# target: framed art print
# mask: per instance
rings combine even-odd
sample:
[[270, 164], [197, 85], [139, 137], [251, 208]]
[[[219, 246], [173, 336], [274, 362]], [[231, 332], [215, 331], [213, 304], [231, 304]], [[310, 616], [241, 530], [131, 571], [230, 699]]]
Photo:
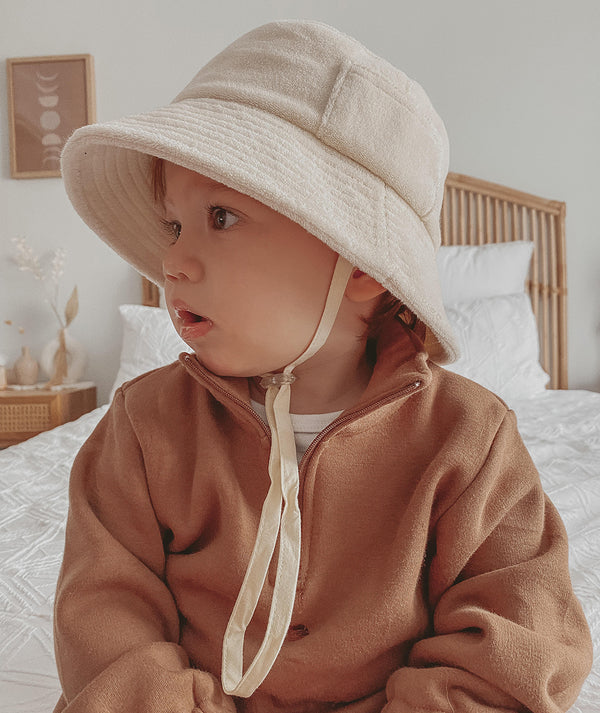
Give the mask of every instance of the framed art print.
[[95, 98], [92, 55], [85, 54], [56, 56], [17, 58], [7, 59], [11, 177], [16, 178], [60, 177], [60, 155], [64, 144], [75, 129], [95, 121]]

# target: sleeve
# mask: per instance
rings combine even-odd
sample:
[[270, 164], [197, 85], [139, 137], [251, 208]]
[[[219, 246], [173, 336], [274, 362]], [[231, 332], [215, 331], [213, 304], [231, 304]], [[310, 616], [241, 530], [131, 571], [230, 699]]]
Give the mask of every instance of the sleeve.
[[203, 713], [231, 713], [235, 711], [233, 699], [225, 695], [217, 679], [209, 673], [193, 669], [184, 650], [179, 645], [179, 619], [176, 604], [165, 582], [166, 561], [161, 529], [154, 512], [146, 481], [143, 456], [125, 408], [123, 394], [119, 391], [106, 415], [76, 457], [71, 475], [69, 510], [64, 557], [56, 592], [54, 625], [56, 659], [63, 692], [56, 709], [68, 713], [164, 713], [168, 711]]
[[396, 671], [388, 680], [386, 713], [487, 713], [529, 710], [533, 713], [556, 713], [569, 709], [591, 667], [591, 642], [587, 622], [572, 589], [568, 567], [567, 533], [556, 511], [542, 490], [538, 473], [518, 433], [514, 413], [508, 412], [498, 431], [482, 469], [435, 523], [431, 536], [431, 555], [425, 585], [433, 615], [431, 635], [413, 644], [407, 666]]

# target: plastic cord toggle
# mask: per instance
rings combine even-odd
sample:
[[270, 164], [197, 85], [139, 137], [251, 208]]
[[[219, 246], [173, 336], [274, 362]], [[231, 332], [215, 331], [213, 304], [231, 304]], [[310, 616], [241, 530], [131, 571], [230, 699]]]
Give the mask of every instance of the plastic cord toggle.
[[268, 373], [261, 376], [260, 386], [265, 389], [269, 388], [271, 386], [281, 386], [285, 384], [291, 384], [297, 379], [292, 373]]

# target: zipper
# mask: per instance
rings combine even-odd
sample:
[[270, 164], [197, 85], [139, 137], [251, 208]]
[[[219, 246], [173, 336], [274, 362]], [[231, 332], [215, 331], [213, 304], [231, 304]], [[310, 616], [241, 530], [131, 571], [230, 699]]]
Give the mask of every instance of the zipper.
[[348, 422], [361, 417], [367, 413], [377, 408], [414, 393], [420, 389], [422, 385], [422, 380], [416, 380], [397, 391], [379, 400], [372, 402], [358, 410], [340, 416], [329, 424], [312, 442], [299, 463], [299, 472], [310, 458], [321, 441], [335, 429], [344, 425]]
[[[305, 483], [302, 473], [317, 447], [324, 439], [334, 431], [372, 411], [394, 401], [414, 394], [423, 387], [424, 379], [417, 379], [398, 390], [380, 399], [373, 401], [357, 410], [338, 417], [325, 428], [312, 442], [298, 465], [299, 480], [298, 505], [302, 512]], [[271, 443], [272, 439], [270, 428], [255, 411], [252, 407], [216, 382], [211, 375], [194, 361], [190, 355], [186, 355], [184, 359], [188, 367], [220, 393], [247, 412], [259, 423]], [[304, 593], [304, 582], [306, 567], [306, 556], [301, 559], [296, 592], [297, 601], [301, 601]], [[305, 541], [306, 531], [303, 526], [301, 533], [303, 552], [309, 552]]]
[[257, 414], [251, 406], [244, 401], [240, 399], [211, 378], [210, 373], [197, 364], [189, 354], [184, 357], [188, 367], [197, 373], [205, 381], [211, 384], [213, 388], [225, 396], [252, 416], [261, 426], [266, 436], [271, 442], [272, 438], [269, 425]]
[[[410, 396], [422, 389], [424, 383], [424, 379], [418, 379], [406, 385], [399, 390], [387, 396], [366, 405], [357, 411], [340, 416], [325, 428], [312, 442], [300, 462], [299, 467], [299, 480], [298, 503], [301, 512], [305, 513], [304, 504], [304, 498], [306, 478], [300, 476], [319, 444], [325, 438], [335, 430], [342, 427], [347, 423], [396, 400]], [[301, 532], [301, 547], [305, 556], [301, 557], [297, 583], [296, 596], [298, 604], [303, 600], [308, 562], [310, 558], [310, 551], [307, 530], [303, 525]]]

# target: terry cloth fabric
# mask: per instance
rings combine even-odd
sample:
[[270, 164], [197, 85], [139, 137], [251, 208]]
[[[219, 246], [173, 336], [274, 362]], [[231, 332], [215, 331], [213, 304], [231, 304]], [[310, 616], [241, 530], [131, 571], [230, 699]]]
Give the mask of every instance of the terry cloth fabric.
[[[336, 412], [317, 414], [290, 414], [295, 437], [297, 461], [299, 463], [310, 445], [319, 433], [332, 423], [342, 412], [338, 411]], [[251, 406], [266, 424], [267, 421], [266, 410], [264, 405], [251, 399]]]
[[160, 225], [161, 211], [154, 202], [150, 182], [151, 156], [157, 156], [208, 176], [258, 200], [295, 221], [376, 280], [408, 306], [428, 328], [426, 346], [432, 359], [441, 363], [454, 361], [459, 350], [443, 307], [435, 259], [440, 242], [440, 212], [448, 166], [448, 142], [445, 127], [422, 88], [396, 68], [344, 34], [320, 22], [290, 20], [266, 24], [239, 38], [204, 66], [170, 105], [149, 112], [78, 129], [66, 144], [62, 156], [62, 173], [69, 198], [88, 226], [137, 269], [160, 285], [163, 280], [161, 261], [170, 239]]

